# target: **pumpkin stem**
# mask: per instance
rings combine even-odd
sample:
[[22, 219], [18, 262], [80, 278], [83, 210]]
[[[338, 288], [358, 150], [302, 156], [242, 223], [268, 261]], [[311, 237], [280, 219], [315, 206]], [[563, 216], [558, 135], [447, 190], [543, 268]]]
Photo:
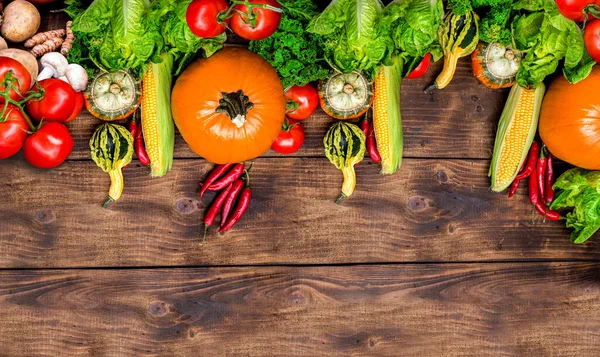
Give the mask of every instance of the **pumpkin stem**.
[[240, 91], [228, 93], [222, 92], [222, 98], [219, 102], [219, 105], [214, 112], [221, 113], [226, 113], [235, 125], [239, 128], [244, 125], [248, 111], [254, 107], [254, 105], [244, 93], [241, 89]]

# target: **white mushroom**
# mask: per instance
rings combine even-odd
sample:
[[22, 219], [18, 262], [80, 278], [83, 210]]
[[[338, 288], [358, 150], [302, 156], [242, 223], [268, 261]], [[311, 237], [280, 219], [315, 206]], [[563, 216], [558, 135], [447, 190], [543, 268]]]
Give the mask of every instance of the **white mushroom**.
[[68, 61], [61, 53], [57, 52], [51, 52], [46, 54], [42, 57], [40, 61], [42, 65], [43, 69], [38, 76], [38, 81], [54, 77], [54, 78], [58, 78], [64, 76], [68, 66]]
[[66, 71], [66, 75], [68, 82], [76, 92], [80, 92], [84, 91], [87, 87], [88, 81], [88, 75], [86, 71], [83, 67], [78, 64], [69, 64]]
[[66, 76], [62, 76], [58, 78], [58, 79], [70, 84], [67, 77]]

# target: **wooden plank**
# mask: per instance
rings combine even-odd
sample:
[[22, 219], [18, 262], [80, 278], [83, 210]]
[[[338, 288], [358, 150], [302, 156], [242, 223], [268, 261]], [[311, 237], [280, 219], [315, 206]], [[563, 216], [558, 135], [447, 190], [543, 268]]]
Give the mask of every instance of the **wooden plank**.
[[206, 269], [55, 271], [0, 271], [0, 306], [4, 314], [0, 326], [0, 347], [4, 356], [340, 356], [596, 356], [600, 346], [600, 307], [597, 265], [576, 263], [546, 264], [524, 264], [365, 266], [296, 268], [276, 267], [223, 269]]
[[54, 170], [37, 170], [18, 158], [3, 163], [1, 168], [4, 184], [0, 186], [0, 218], [0, 267], [184, 266], [195, 265], [315, 264], [371, 262], [426, 262], [561, 259], [600, 259], [599, 242], [594, 238], [583, 246], [571, 244], [563, 222], [541, 222], [540, 217], [532, 224], [532, 210], [525, 196], [525, 187], [512, 200], [488, 190], [487, 161], [406, 159], [399, 173], [389, 176], [381, 176], [376, 165], [364, 162], [357, 167], [358, 181], [355, 194], [341, 205], [333, 204], [341, 186], [342, 174], [325, 159], [261, 159], [256, 161], [251, 175], [254, 195], [250, 209], [238, 226], [226, 234], [218, 235], [211, 229], [205, 246], [199, 247], [203, 229], [202, 216], [213, 195], [198, 198], [198, 183], [213, 166], [202, 160], [176, 160], [173, 171], [163, 178], [152, 179], [147, 176], [147, 170], [135, 163], [125, 170], [126, 185], [123, 197], [108, 210], [100, 208], [108, 190], [109, 177], [91, 162], [70, 162]]
[[[423, 78], [416, 80], [404, 80], [402, 86], [402, 111], [405, 140], [405, 157], [455, 158], [490, 158], [493, 145], [493, 138], [501, 111], [508, 92], [504, 90], [491, 90], [480, 84], [471, 73], [470, 58], [464, 58], [459, 61], [454, 80], [448, 87], [431, 95], [423, 94], [423, 89], [432, 82], [441, 70], [442, 61], [436, 62]], [[315, 157], [323, 157], [322, 138], [333, 120], [319, 109], [314, 116], [303, 122], [306, 130], [306, 145], [293, 156]], [[68, 124], [76, 143], [71, 159], [90, 158], [88, 143], [95, 127], [101, 122], [85, 111], [79, 118]], [[41, 29], [61, 28], [68, 18], [64, 13], [45, 13]], [[175, 144], [175, 158], [197, 158], [177, 132]], [[264, 155], [268, 157], [279, 156], [276, 152], [269, 151]], [[240, 42], [239, 38], [232, 37], [229, 41]]]

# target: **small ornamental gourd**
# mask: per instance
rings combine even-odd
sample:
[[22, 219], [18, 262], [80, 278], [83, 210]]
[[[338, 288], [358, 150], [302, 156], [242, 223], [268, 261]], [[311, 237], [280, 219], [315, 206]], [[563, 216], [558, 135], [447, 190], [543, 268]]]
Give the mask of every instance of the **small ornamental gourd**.
[[471, 55], [473, 75], [486, 87], [494, 89], [511, 87], [516, 82], [515, 78], [520, 66], [521, 54], [498, 43], [487, 43], [481, 42], [476, 49]]
[[108, 123], [98, 126], [89, 142], [92, 160], [105, 172], [109, 174], [111, 181], [108, 197], [103, 206], [105, 209], [111, 203], [119, 199], [123, 190], [124, 182], [122, 172], [122, 168], [131, 162], [133, 154], [133, 138], [129, 131], [122, 126]]
[[353, 193], [356, 182], [356, 175], [353, 167], [358, 163], [363, 160], [366, 147], [365, 143], [366, 139], [364, 134], [360, 128], [356, 125], [344, 122], [337, 122], [332, 125], [324, 137], [325, 155], [333, 165], [342, 171], [344, 178], [340, 197], [335, 201], [338, 205], [344, 198], [348, 197]]
[[354, 71], [346, 74], [342, 73], [335, 73], [324, 81], [320, 82], [318, 89], [320, 101], [320, 105], [324, 112], [334, 118], [344, 120], [356, 118], [364, 114], [372, 104], [374, 98], [371, 83], [363, 74], [357, 71]]
[[457, 14], [453, 11], [448, 12], [438, 29], [438, 40], [443, 51], [444, 55], [444, 64], [442, 72], [439, 74], [434, 83], [425, 90], [427, 94], [436, 89], [440, 89], [444, 88], [449, 84], [453, 77], [456, 69], [458, 59], [470, 55], [475, 49], [479, 41], [478, 15], [470, 9], [463, 14]]
[[140, 84], [129, 71], [120, 70], [115, 72], [100, 72], [91, 82], [84, 93], [86, 108], [91, 114], [100, 119], [106, 121], [113, 121], [127, 118], [134, 113], [140, 104], [141, 98]]

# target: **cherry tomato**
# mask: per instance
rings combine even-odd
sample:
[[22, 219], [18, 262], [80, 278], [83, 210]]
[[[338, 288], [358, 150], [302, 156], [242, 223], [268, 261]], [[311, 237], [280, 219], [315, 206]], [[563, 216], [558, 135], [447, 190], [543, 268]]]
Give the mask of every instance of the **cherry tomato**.
[[69, 122], [76, 118], [79, 115], [83, 108], [84, 104], [84, 97], [82, 92], [76, 92], [75, 95], [75, 105], [72, 113], [69, 117], [65, 122]]
[[15, 106], [9, 103], [3, 119], [0, 119], [0, 159], [4, 159], [14, 155], [21, 149], [24, 143], [30, 129], [20, 110]]
[[287, 98], [297, 103], [298, 107], [294, 110], [287, 113], [287, 115], [290, 119], [299, 120], [303, 120], [311, 116], [314, 112], [319, 104], [319, 98], [317, 90], [309, 84], [302, 86], [293, 85], [285, 94]]
[[261, 40], [266, 38], [273, 34], [277, 29], [281, 20], [281, 12], [263, 7], [268, 6], [280, 9], [280, 6], [276, 0], [248, 0], [250, 4], [260, 5], [252, 8], [250, 13], [246, 5], [239, 4], [234, 7], [234, 14], [231, 20], [231, 29], [238, 35], [243, 38], [250, 40]]
[[406, 78], [410, 79], [414, 79], [422, 77], [428, 70], [430, 66], [431, 62], [431, 54], [427, 53], [423, 58], [419, 64], [410, 72]]
[[271, 147], [273, 151], [283, 154], [291, 154], [299, 150], [303, 144], [305, 139], [305, 134], [303, 126], [299, 122], [292, 120], [288, 120], [287, 123], [284, 123], [281, 131], [274, 142]]
[[[31, 88], [32, 82], [32, 78], [26, 67], [16, 60], [8, 57], [0, 57], [0, 81], [3, 82], [6, 78], [7, 72], [12, 71], [12, 77], [16, 80], [14, 84], [22, 94]], [[21, 99], [21, 96], [12, 88], [9, 93], [9, 97], [14, 100]], [[2, 84], [0, 84], [0, 91], [4, 91], [6, 87]], [[4, 98], [0, 97], [0, 103], [4, 103]]]
[[224, 32], [229, 23], [229, 19], [219, 20], [219, 14], [227, 10], [229, 6], [225, 0], [194, 0], [189, 5], [186, 12], [186, 21], [188, 26], [196, 36], [204, 38], [209, 38], [217, 36]]
[[56, 167], [64, 162], [73, 150], [74, 144], [73, 138], [65, 125], [57, 122], [52, 122], [48, 121], [42, 123], [40, 128], [26, 139], [24, 146], [24, 154], [27, 161], [35, 167], [47, 169]]
[[[65, 122], [69, 120], [76, 109], [78, 103], [77, 94], [68, 83], [58, 79], [51, 78], [40, 81], [39, 84], [43, 91], [43, 97], [40, 99], [32, 99], [26, 103], [26, 107], [33, 119], [37, 120]], [[38, 91], [37, 87], [34, 91]]]
[[[600, 5], [600, 1], [596, 0], [556, 0], [557, 7], [562, 15], [567, 18], [578, 22], [584, 21], [585, 13], [587, 5]], [[600, 7], [596, 8], [600, 10]]]

